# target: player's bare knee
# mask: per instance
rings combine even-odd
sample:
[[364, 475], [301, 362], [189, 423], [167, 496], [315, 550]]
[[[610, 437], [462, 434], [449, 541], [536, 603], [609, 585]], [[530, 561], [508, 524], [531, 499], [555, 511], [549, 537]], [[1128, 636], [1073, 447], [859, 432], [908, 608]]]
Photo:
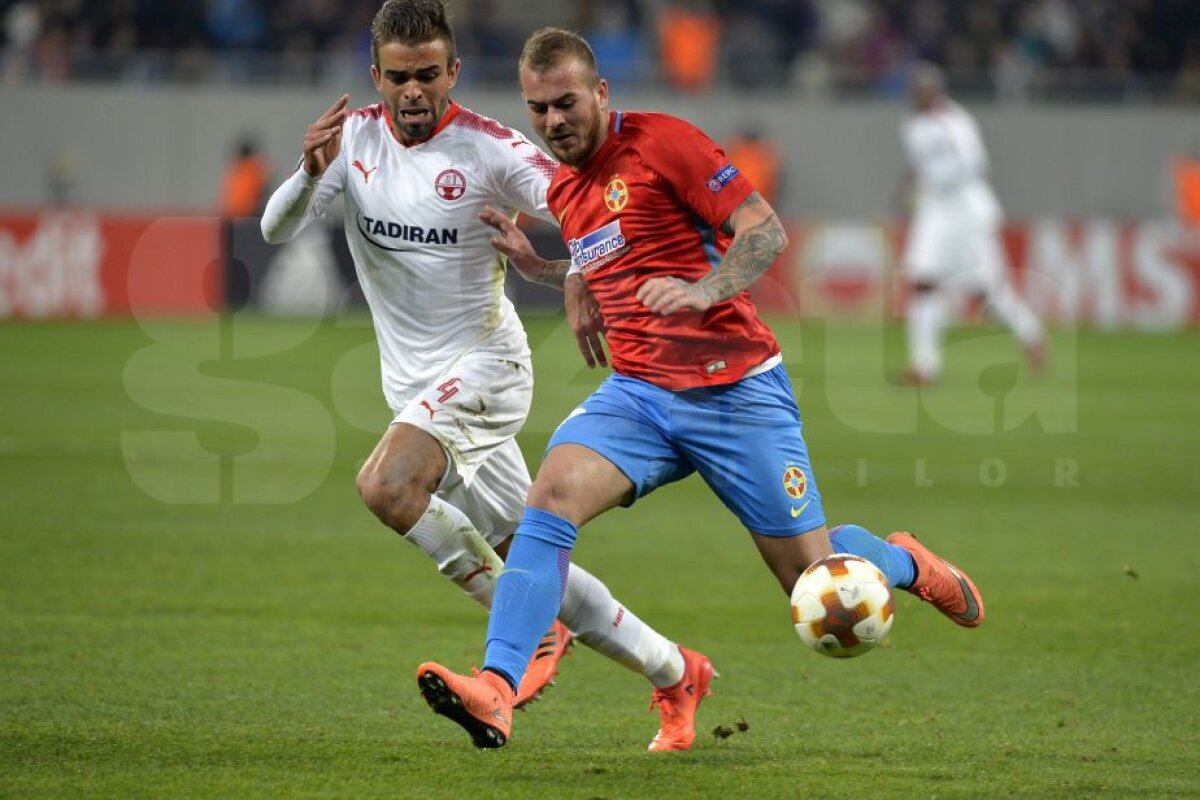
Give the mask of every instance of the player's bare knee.
[[562, 516], [567, 496], [563, 491], [561, 485], [556, 481], [543, 479], [539, 477], [532, 485], [528, 494], [527, 505], [531, 507], [547, 511]]
[[357, 487], [364, 504], [385, 524], [402, 534], [411, 529], [424, 513], [429, 503], [430, 494], [417, 479], [396, 479], [386, 476], [375, 470], [363, 470], [358, 476]]
[[580, 483], [570, 474], [547, 475], [543, 473], [538, 475], [529, 492], [527, 506], [544, 510], [574, 522], [580, 517]]

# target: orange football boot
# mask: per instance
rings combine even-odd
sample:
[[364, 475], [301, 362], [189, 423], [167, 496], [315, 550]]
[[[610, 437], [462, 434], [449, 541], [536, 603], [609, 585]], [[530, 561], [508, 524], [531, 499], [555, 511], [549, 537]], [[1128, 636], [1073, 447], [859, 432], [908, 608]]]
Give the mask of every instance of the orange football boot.
[[557, 673], [560, 660], [569, 653], [575, 636], [560, 622], [556, 620], [540, 641], [530, 661], [515, 696], [513, 707], [519, 709], [537, 700], [545, 689], [552, 684]]
[[433, 711], [453, 721], [468, 731], [476, 748], [499, 748], [505, 745], [511, 733], [513, 691], [501, 676], [492, 672], [473, 669], [470, 677], [457, 674], [436, 663], [426, 661], [417, 669], [417, 681], [420, 692]]
[[911, 554], [916, 565], [916, 578], [912, 585], [905, 590], [928, 602], [958, 625], [966, 627], [978, 627], [984, 620], [985, 612], [983, 599], [969, 576], [954, 565], [937, 556], [918, 541], [916, 536], [907, 532], [896, 532], [887, 537], [887, 542], [902, 548]]
[[689, 750], [695, 738], [695, 714], [702, 699], [711, 693], [710, 686], [711, 679], [718, 676], [710, 660], [702, 654], [679, 646], [684, 659], [684, 674], [679, 682], [670, 687], [653, 689], [650, 709], [658, 706], [661, 722], [661, 727], [647, 748], [651, 751]]

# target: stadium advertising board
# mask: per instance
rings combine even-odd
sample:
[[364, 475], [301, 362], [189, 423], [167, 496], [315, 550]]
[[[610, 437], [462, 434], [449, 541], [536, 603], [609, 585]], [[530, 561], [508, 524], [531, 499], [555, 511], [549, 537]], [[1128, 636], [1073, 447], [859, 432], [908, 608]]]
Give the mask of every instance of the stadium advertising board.
[[[335, 227], [293, 247], [272, 248], [262, 243], [256, 220], [241, 220], [224, 229], [217, 218], [128, 216], [69, 209], [0, 215], [0, 318], [88, 318], [131, 315], [209, 315], [219, 308], [248, 306], [278, 313], [324, 313], [363, 302], [341, 237]], [[1061, 325], [1170, 331], [1200, 325], [1200, 234], [1186, 232], [1169, 221], [1093, 219], [1074, 221], [1044, 218], [1009, 223], [1003, 237], [1013, 281], [1043, 318]], [[899, 318], [906, 300], [903, 277], [897, 263], [904, 235], [903, 227], [862, 223], [797, 221], [789, 225], [791, 247], [752, 290], [764, 312], [820, 318]], [[556, 305], [557, 294], [537, 291], [510, 275], [513, 293], [521, 306]], [[548, 252], [555, 243], [541, 230], [533, 232], [538, 246]]]
[[39, 212], [0, 215], [0, 318], [90, 318], [135, 315], [209, 315], [218, 308], [224, 270], [217, 219], [201, 217], [161, 217], [105, 214], [76, 209], [58, 209]]
[[[1100, 219], [1073, 221], [1043, 218], [1007, 224], [1004, 233], [1005, 252], [1014, 283], [1042, 318], [1063, 325], [1151, 330], [1175, 330], [1200, 324], [1200, 233], [1186, 231], [1166, 220], [1127, 221]], [[849, 223], [799, 223], [789, 226], [791, 243], [788, 253], [774, 265], [755, 292], [756, 302], [766, 311], [828, 318], [843, 316], [900, 318], [906, 301], [903, 276], [898, 263], [905, 233], [902, 227]]]

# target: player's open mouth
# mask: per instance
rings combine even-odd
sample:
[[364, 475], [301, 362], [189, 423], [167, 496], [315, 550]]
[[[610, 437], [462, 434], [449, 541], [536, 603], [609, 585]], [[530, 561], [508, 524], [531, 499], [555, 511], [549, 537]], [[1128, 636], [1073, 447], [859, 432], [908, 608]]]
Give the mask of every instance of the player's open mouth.
[[416, 123], [425, 122], [432, 118], [432, 113], [427, 109], [421, 108], [400, 109], [400, 116], [402, 121], [408, 123]]
[[572, 134], [564, 134], [562, 135], [552, 137], [551, 140], [555, 145], [562, 147], [567, 146], [577, 138]]

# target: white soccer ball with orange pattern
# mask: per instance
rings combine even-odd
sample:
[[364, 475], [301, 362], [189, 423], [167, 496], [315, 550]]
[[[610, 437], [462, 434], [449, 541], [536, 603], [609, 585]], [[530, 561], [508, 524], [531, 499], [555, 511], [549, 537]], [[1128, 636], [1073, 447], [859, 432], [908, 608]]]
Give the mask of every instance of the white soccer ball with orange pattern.
[[817, 652], [836, 658], [848, 658], [866, 653], [886, 638], [893, 622], [893, 598], [886, 578], [872, 563], [858, 556], [837, 554], [816, 561], [803, 572], [794, 587], [791, 596], [791, 613], [795, 628], [802, 641]]

